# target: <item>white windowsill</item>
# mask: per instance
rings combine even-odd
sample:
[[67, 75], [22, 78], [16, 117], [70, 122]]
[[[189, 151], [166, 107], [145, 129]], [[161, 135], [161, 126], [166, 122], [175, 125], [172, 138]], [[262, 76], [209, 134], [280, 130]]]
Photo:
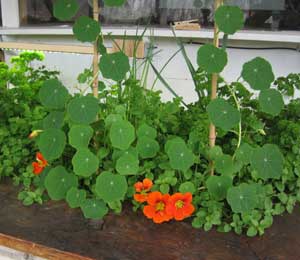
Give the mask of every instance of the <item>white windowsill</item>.
[[[292, 43], [300, 44], [300, 31], [270, 31], [248, 30], [244, 30], [230, 36], [230, 40], [242, 40], [246, 41], [267, 42]], [[43, 27], [30, 27], [8, 28], [2, 27], [0, 30], [0, 35], [45, 35], [73, 35], [72, 28], [69, 26], [45, 26]], [[177, 36], [182, 38], [199, 39], [209, 39], [213, 38], [213, 31], [209, 29], [202, 29], [199, 31], [177, 30], [176, 33]], [[136, 28], [130, 27], [105, 27], [101, 29], [105, 35], [110, 33], [115, 36], [122, 36], [126, 34], [128, 36], [135, 36], [136, 34], [141, 35], [143, 31], [142, 27], [137, 33]], [[167, 28], [154, 28], [153, 32], [153, 36], [157, 37], [168, 38], [172, 38], [173, 36], [172, 31]], [[149, 29], [144, 36], [151, 36]]]

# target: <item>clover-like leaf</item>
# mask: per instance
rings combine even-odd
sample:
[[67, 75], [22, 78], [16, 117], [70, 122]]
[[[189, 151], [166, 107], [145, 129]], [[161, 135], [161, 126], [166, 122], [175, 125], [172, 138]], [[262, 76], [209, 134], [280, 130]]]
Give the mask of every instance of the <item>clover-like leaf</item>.
[[144, 136], [144, 137], [139, 138], [137, 144], [137, 149], [139, 154], [141, 158], [145, 159], [149, 158], [153, 158], [157, 154], [160, 149], [158, 142], [149, 137]]
[[51, 111], [43, 120], [43, 129], [54, 128], [61, 128], [63, 126], [64, 120], [64, 112], [55, 111]]
[[180, 170], [184, 172], [186, 171], [194, 164], [195, 160], [194, 154], [192, 152], [187, 146], [183, 140], [183, 142], [178, 139], [174, 139], [169, 141], [169, 143], [166, 149], [166, 151], [170, 160], [170, 164], [172, 168], [176, 170]]
[[137, 131], [137, 134], [138, 138], [147, 137], [153, 139], [155, 139], [157, 136], [157, 130], [154, 128], [145, 123], [141, 125], [140, 126]]
[[52, 169], [51, 169], [47, 176], [45, 180], [45, 187], [47, 190], [49, 197], [53, 200], [58, 200], [65, 199], [67, 192], [73, 187], [77, 187], [78, 183], [77, 177], [73, 174], [67, 172], [65, 168], [62, 166], [58, 166]]
[[82, 97], [77, 97], [72, 99], [68, 105], [67, 111], [69, 116], [72, 121], [73, 122], [79, 124], [89, 124], [95, 121], [96, 118], [99, 110], [99, 107], [98, 100], [92, 96], [80, 96]]
[[101, 72], [102, 72], [103, 77], [114, 80], [115, 81], [120, 81], [124, 79], [127, 73], [130, 69], [129, 60], [127, 56], [122, 52], [115, 52], [117, 53], [105, 54], [101, 56], [99, 66]]
[[233, 161], [232, 157], [229, 155], [223, 154], [219, 156], [215, 159], [215, 165], [217, 172], [218, 172], [225, 175], [230, 176], [234, 173], [236, 172], [236, 168]]
[[107, 6], [112, 6], [110, 7], [115, 6], [120, 6], [124, 4], [124, 2], [125, 4], [127, 0], [104, 0], [104, 4]]
[[274, 81], [275, 77], [272, 68], [271, 64], [266, 60], [260, 57], [257, 57], [243, 65], [242, 76], [245, 81], [250, 85], [252, 89], [257, 90], [262, 90], [269, 89], [272, 82]]
[[84, 42], [94, 42], [97, 38], [101, 31], [99, 23], [91, 18], [86, 16], [80, 16], [75, 22], [74, 26], [73, 27], [73, 32], [75, 36], [79, 41]]
[[127, 150], [135, 139], [135, 130], [133, 126], [130, 122], [124, 120], [120, 120], [112, 124], [110, 131], [110, 139], [113, 147], [117, 148], [121, 150]]
[[116, 170], [122, 175], [135, 175], [138, 173], [139, 169], [139, 161], [134, 155], [130, 154], [123, 154], [117, 161], [116, 166]]
[[218, 200], [222, 200], [226, 198], [227, 193], [228, 189], [232, 186], [232, 178], [231, 178], [228, 176], [210, 176], [206, 182], [206, 185], [209, 193], [213, 199]]
[[66, 200], [70, 208], [77, 208], [81, 206], [86, 199], [86, 192], [87, 191], [78, 189], [75, 187], [73, 187], [67, 192], [66, 196]]
[[86, 125], [73, 125], [70, 130], [68, 135], [69, 137], [69, 142], [71, 146], [77, 149], [86, 148], [87, 148], [93, 135], [93, 130], [90, 126]]
[[271, 144], [267, 144], [263, 146], [263, 147], [255, 149], [251, 157], [251, 165], [253, 169], [257, 171], [258, 175], [258, 177], [262, 178], [263, 180], [274, 179], [279, 179], [282, 174], [283, 170], [283, 156], [277, 145]]
[[99, 166], [99, 160], [97, 156], [92, 153], [89, 149], [85, 148], [78, 150], [72, 159], [72, 163], [74, 170], [74, 171], [77, 175], [85, 177], [89, 177], [94, 173], [96, 172]]
[[207, 110], [209, 117], [209, 118], [214, 125], [221, 128], [225, 131], [227, 131], [236, 126], [239, 124], [241, 117], [240, 112], [225, 100], [221, 98], [217, 98], [217, 99], [212, 100], [208, 106], [207, 105]]
[[38, 140], [38, 145], [39, 149], [45, 158], [50, 161], [53, 160], [58, 159], [62, 154], [64, 150], [66, 143], [66, 138], [65, 133], [61, 130], [53, 128], [49, 128], [42, 132], [39, 139]]
[[110, 172], [102, 172], [97, 178], [96, 183], [95, 190], [98, 196], [102, 199], [107, 203], [123, 200], [127, 191], [128, 187], [126, 179], [126, 177], [124, 176], [113, 174]]
[[75, 16], [79, 9], [79, 5], [77, 0], [56, 0], [54, 3], [53, 9], [53, 13], [56, 18], [62, 21], [67, 21], [71, 19]]
[[238, 186], [229, 188], [228, 192], [227, 193], [227, 200], [233, 211], [233, 212], [238, 213], [249, 213], [254, 209], [257, 207], [257, 200], [256, 187], [250, 184], [247, 184], [243, 183]]
[[242, 11], [238, 6], [234, 6], [222, 5], [216, 10], [215, 17], [215, 22], [217, 23], [219, 30], [225, 33], [226, 34], [233, 34], [239, 30], [243, 28], [244, 22], [244, 15]]
[[194, 183], [189, 181], [182, 183], [179, 187], [179, 191], [180, 193], [184, 193], [191, 192], [189, 193], [194, 194], [196, 192], [196, 188]]
[[66, 88], [56, 79], [51, 79], [45, 81], [39, 91], [39, 98], [43, 106], [50, 109], [60, 109], [64, 108], [69, 96], [69, 94]]
[[281, 111], [284, 107], [284, 101], [281, 93], [278, 91], [274, 89], [268, 89], [260, 92], [259, 98], [259, 102], [261, 111], [262, 111], [269, 114], [273, 116], [275, 116], [279, 115]]
[[94, 199], [86, 199], [81, 205], [81, 209], [83, 213], [85, 218], [92, 219], [102, 219], [108, 212], [108, 208], [104, 202], [102, 201], [104, 200]]
[[222, 49], [220, 49], [211, 44], [206, 44], [199, 48], [197, 56], [197, 62], [200, 68], [204, 69], [206, 72], [211, 73], [218, 73], [222, 72], [225, 67], [227, 63], [227, 53]]
[[252, 147], [247, 143], [244, 143], [237, 149], [236, 156], [237, 161], [241, 161], [244, 165], [246, 165], [250, 163], [250, 158], [251, 158], [254, 151], [254, 148]]

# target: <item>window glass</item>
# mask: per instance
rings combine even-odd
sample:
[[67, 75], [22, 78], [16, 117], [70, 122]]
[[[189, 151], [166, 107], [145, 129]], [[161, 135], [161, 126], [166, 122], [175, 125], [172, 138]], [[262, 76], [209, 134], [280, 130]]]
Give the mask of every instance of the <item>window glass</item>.
[[[99, 5], [102, 6], [100, 20], [102, 24], [111, 26], [134, 25], [149, 25], [159, 27], [167, 27], [170, 23], [178, 21], [198, 20], [202, 28], [211, 28], [213, 24], [213, 0], [127, 0], [127, 3], [122, 8], [108, 7], [103, 7], [103, 0], [99, 0]], [[282, 30], [300, 30], [300, 0], [225, 0], [225, 4], [239, 5], [244, 12], [246, 23], [245, 29]], [[72, 21], [62, 23], [53, 17], [52, 13], [54, 0], [20, 0], [20, 12], [22, 25], [66, 24], [72, 23]], [[79, 15], [92, 15], [91, 6], [91, 0], [78, 0], [80, 7]]]

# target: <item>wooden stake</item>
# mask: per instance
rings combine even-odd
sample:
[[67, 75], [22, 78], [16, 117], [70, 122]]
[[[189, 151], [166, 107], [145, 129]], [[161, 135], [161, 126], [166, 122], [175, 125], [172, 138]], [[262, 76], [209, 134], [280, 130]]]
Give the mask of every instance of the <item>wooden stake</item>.
[[[218, 75], [217, 73], [213, 73], [212, 76], [211, 95], [211, 100], [212, 100], [216, 99], [217, 95]], [[209, 144], [211, 148], [215, 146], [216, 138], [216, 130], [215, 126], [211, 123], [210, 125], [209, 134]], [[215, 47], [219, 47], [219, 30], [217, 25], [215, 22], [214, 31], [214, 41], [213, 43]], [[215, 9], [216, 11], [221, 4], [222, 6], [223, 1], [224, 0], [215, 0]], [[212, 162], [211, 165], [211, 175], [214, 175], [214, 166]]]
[[[98, 60], [99, 62], [98, 55], [99, 57], [98, 50], [98, 38], [94, 43], [93, 50], [94, 48], [93, 57], [93, 74], [94, 78], [93, 87], [93, 93], [94, 97], [98, 98], [98, 79], [99, 73]], [[98, 4], [98, 0], [93, 0], [93, 17], [95, 21], [99, 22], [99, 17], [100, 9]]]

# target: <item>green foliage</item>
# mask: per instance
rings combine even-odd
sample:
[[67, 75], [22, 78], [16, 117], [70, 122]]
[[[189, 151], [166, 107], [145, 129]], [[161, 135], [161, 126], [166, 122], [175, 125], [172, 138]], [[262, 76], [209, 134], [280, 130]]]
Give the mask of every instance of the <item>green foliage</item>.
[[80, 190], [75, 187], [71, 187], [73, 188], [69, 189], [66, 195], [66, 200], [70, 208], [77, 208], [79, 207], [85, 202], [86, 198], [86, 191], [84, 190]]
[[127, 1], [125, 0], [104, 0], [104, 4], [108, 6], [121, 6]]
[[66, 21], [71, 19], [75, 16], [79, 9], [79, 5], [77, 1], [78, 0], [56, 0], [54, 4], [53, 12], [55, 17], [62, 21]]
[[89, 177], [96, 172], [99, 166], [99, 160], [97, 156], [92, 153], [89, 149], [85, 148], [80, 148], [76, 153], [72, 159], [72, 163], [75, 174], [85, 177]]
[[94, 219], [101, 219], [108, 213], [108, 209], [106, 205], [102, 200], [94, 199], [87, 199], [81, 204], [81, 208], [83, 212], [85, 218]]
[[206, 183], [209, 194], [211, 195], [213, 199], [218, 200], [223, 200], [226, 198], [228, 189], [232, 186], [232, 180], [230, 177], [226, 176], [211, 176], [207, 179]]
[[135, 131], [134, 127], [131, 123], [127, 121], [122, 120], [116, 122], [112, 124], [110, 131], [110, 139], [113, 147], [122, 150], [127, 150], [135, 139]]
[[79, 41], [84, 42], [92, 42], [96, 41], [97, 38], [100, 33], [101, 30], [98, 22], [97, 22], [91, 18], [86, 16], [81, 16], [76, 20], [74, 25], [73, 27], [73, 31], [74, 35]]
[[89, 126], [87, 125], [73, 125], [70, 130], [68, 134], [69, 138], [69, 141], [70, 145], [77, 149], [87, 148], [92, 138], [94, 130]]
[[280, 92], [274, 89], [267, 89], [269, 90], [264, 90], [260, 92], [259, 98], [259, 102], [261, 111], [262, 111], [269, 114], [273, 116], [279, 115], [284, 106], [284, 103], [283, 98]]

